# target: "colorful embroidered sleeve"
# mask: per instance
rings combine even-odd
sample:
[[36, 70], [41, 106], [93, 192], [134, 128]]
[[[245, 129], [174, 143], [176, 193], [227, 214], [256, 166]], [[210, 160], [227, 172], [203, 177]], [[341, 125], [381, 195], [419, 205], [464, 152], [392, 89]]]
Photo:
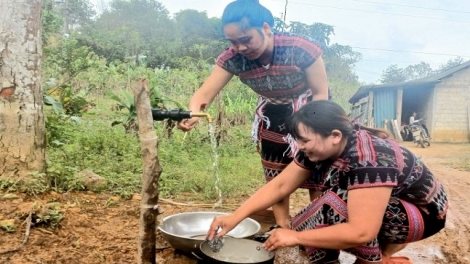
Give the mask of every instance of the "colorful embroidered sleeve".
[[295, 47], [294, 52], [294, 60], [299, 67], [303, 70], [307, 68], [313, 64], [316, 60], [316, 59], [322, 55], [323, 51], [319, 45], [312, 39], [304, 36], [300, 36], [294, 39], [295, 43], [291, 46]]
[[322, 167], [323, 164], [310, 161], [304, 154], [303, 152], [299, 152], [294, 159], [294, 162], [301, 167], [308, 170], [311, 170], [311, 175], [308, 181], [312, 184], [309, 188], [318, 191], [324, 191], [329, 188], [329, 185], [325, 185], [324, 176], [324, 167]]
[[402, 151], [397, 143], [373, 137], [367, 132], [362, 131], [357, 134], [355, 147], [349, 155], [351, 157], [349, 166], [350, 170], [346, 172], [347, 180], [347, 189], [352, 189], [368, 187], [385, 186], [397, 186], [398, 182], [398, 176], [402, 173], [404, 162]]
[[315, 167], [315, 163], [311, 161], [305, 156], [304, 152], [300, 151], [298, 151], [294, 158], [294, 162], [299, 166], [302, 168], [310, 170], [312, 170], [313, 167]]
[[229, 47], [224, 50], [218, 57], [216, 61], [216, 64], [229, 72], [233, 74], [238, 75], [241, 69], [240, 70], [239, 64], [242, 60], [242, 56], [241, 56], [234, 51], [232, 47]]
[[384, 186], [388, 186], [392, 187], [397, 186], [397, 179], [399, 172], [396, 167], [389, 167], [379, 162], [364, 162], [361, 164], [357, 164], [358, 166], [354, 169], [346, 173], [348, 182], [347, 187], [348, 190], [360, 188], [375, 187]]

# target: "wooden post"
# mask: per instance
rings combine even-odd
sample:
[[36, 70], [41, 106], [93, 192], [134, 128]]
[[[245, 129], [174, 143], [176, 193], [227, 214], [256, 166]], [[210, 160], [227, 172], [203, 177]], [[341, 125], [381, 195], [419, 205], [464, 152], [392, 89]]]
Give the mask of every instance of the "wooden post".
[[395, 139], [400, 140], [398, 141], [403, 141], [403, 138], [401, 137], [400, 128], [398, 125], [398, 121], [396, 119], [392, 119], [391, 121], [393, 132], [394, 136], [395, 134]]
[[384, 119], [383, 122], [383, 128], [389, 130], [388, 125], [388, 119]]
[[374, 97], [374, 93], [373, 91], [369, 91], [368, 102], [368, 106], [367, 111], [368, 109], [367, 115], [367, 119], [368, 121], [367, 126], [373, 128], [375, 127], [375, 124], [373, 114]]
[[144, 79], [139, 79], [133, 84], [134, 101], [137, 113], [139, 132], [139, 136], [141, 144], [141, 152], [143, 163], [141, 202], [139, 225], [138, 254], [138, 264], [156, 264], [156, 232], [158, 209], [158, 199], [159, 191], [158, 187], [159, 177], [162, 171], [158, 158], [157, 152], [158, 140], [154, 128], [148, 89], [148, 81]]
[[397, 92], [397, 96], [396, 113], [396, 117], [397, 125], [400, 130], [401, 127], [402, 114], [403, 100], [403, 88], [401, 87], [399, 87]]

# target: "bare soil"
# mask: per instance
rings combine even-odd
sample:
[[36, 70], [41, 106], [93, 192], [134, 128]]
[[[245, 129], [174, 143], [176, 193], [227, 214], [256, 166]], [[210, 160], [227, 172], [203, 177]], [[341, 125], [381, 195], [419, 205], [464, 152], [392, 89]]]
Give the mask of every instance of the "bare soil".
[[[125, 200], [110, 195], [87, 192], [58, 194], [53, 192], [44, 195], [30, 196], [20, 193], [6, 193], [0, 191], [0, 223], [14, 224], [15, 232], [7, 232], [4, 228], [0, 228], [0, 263], [18, 264], [37, 263], [88, 263], [137, 263], [137, 243], [140, 203], [138, 194], [134, 195], [133, 199]], [[421, 157], [443, 183], [449, 195], [450, 206], [446, 228], [436, 235], [426, 240], [410, 244], [401, 254], [409, 257], [417, 264], [440, 263], [466, 264], [470, 262], [470, 173], [468, 169], [470, 165], [470, 144], [432, 144], [430, 148], [423, 149], [405, 141], [406, 145]], [[162, 199], [160, 203], [163, 213], [160, 217], [182, 212], [195, 211], [230, 211], [244, 199], [225, 201], [222, 208], [213, 209], [210, 202], [196, 202], [193, 194], [188, 194], [186, 200], [172, 202]], [[157, 263], [198, 263], [195, 259], [180, 253], [171, 248], [157, 231]], [[300, 191], [291, 197], [293, 214], [307, 203], [306, 192]], [[64, 217], [56, 228], [52, 228], [47, 216], [48, 209], [57, 208]], [[18, 250], [11, 252], [5, 252], [19, 247], [24, 240], [28, 224], [27, 218], [31, 211], [33, 220], [27, 242]], [[342, 263], [351, 263], [355, 260], [347, 255], [342, 255]], [[269, 219], [262, 220], [264, 229], [269, 225]], [[46, 223], [35, 223], [40, 219]], [[467, 171], [461, 170], [465, 166]]]

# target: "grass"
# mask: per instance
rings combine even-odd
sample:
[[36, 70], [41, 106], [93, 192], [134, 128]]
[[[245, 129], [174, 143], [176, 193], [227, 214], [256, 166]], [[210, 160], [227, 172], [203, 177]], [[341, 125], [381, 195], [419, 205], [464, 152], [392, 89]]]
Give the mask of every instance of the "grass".
[[[123, 126], [111, 126], [112, 122], [127, 115], [126, 111], [118, 112], [111, 110], [113, 102], [105, 98], [97, 98], [93, 100], [96, 106], [81, 118], [79, 122], [67, 121], [57, 122], [55, 129], [60, 132], [53, 135], [49, 142], [47, 149], [48, 170], [46, 176], [49, 184], [54, 191], [61, 192], [84, 189], [74, 176], [78, 172], [85, 170], [90, 170], [108, 180], [108, 187], [102, 191], [129, 198], [133, 193], [140, 193], [142, 170], [142, 162], [140, 154], [140, 143], [135, 134], [125, 133]], [[202, 200], [214, 200], [218, 198], [218, 194], [215, 188], [215, 177], [213, 165], [213, 157], [207, 124], [201, 122], [197, 128], [186, 134], [175, 128], [172, 138], [163, 138], [163, 127], [161, 122], [155, 122], [156, 133], [159, 139], [158, 158], [163, 171], [160, 177], [160, 197], [184, 200], [187, 194], [195, 195]], [[217, 149], [218, 157], [218, 171], [221, 181], [220, 187], [224, 199], [249, 195], [257, 188], [263, 184], [264, 180], [259, 157], [250, 138], [250, 125], [231, 127]]]

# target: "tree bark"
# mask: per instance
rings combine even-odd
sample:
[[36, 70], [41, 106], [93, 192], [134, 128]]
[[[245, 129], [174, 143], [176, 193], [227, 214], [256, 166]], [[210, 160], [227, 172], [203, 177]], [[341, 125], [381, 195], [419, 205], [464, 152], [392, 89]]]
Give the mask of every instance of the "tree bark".
[[148, 89], [148, 80], [141, 79], [133, 84], [134, 101], [137, 113], [139, 131], [139, 135], [141, 143], [141, 152], [143, 163], [142, 189], [141, 198], [140, 223], [138, 245], [138, 264], [152, 264], [156, 263], [156, 232], [158, 208], [158, 198], [159, 192], [158, 185], [159, 179], [162, 169], [159, 163], [157, 154], [158, 140], [154, 128]]
[[42, 49], [40, 32], [42, 0], [0, 0], [0, 178], [27, 179], [33, 172], [43, 172], [45, 168], [45, 125], [41, 84], [41, 73], [40, 62]]

